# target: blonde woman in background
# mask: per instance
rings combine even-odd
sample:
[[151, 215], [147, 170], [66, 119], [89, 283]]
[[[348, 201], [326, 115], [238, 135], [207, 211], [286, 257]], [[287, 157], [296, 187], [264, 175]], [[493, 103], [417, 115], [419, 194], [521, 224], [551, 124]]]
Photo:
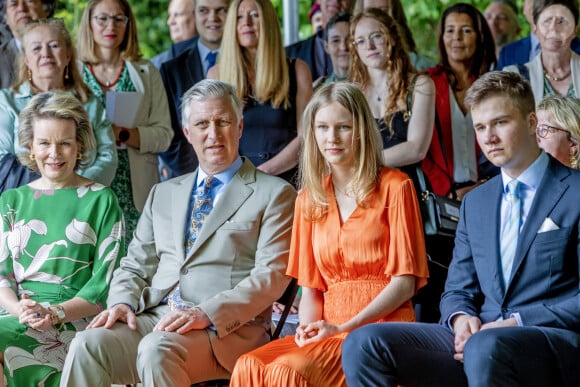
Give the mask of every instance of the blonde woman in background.
[[111, 126], [102, 105], [84, 83], [75, 64], [75, 52], [70, 35], [61, 19], [42, 19], [27, 23], [22, 32], [23, 51], [21, 54], [17, 78], [12, 88], [0, 90], [0, 173], [0, 179], [9, 180], [0, 185], [0, 191], [26, 184], [39, 176], [30, 173], [16, 158], [17, 154], [27, 151], [19, 144], [17, 133], [19, 122], [19, 114], [33, 96], [41, 92], [57, 90], [64, 90], [79, 99], [88, 113], [97, 143], [96, 149], [89, 154], [91, 163], [79, 173], [85, 177], [108, 186], [113, 179], [117, 166], [117, 158]]
[[312, 79], [307, 65], [300, 60], [286, 58], [277, 16], [274, 8], [269, 0], [236, 0], [231, 3], [229, 8], [217, 65], [209, 71], [208, 78], [215, 78], [235, 86], [238, 96], [244, 103], [243, 115], [244, 121], [244, 128], [239, 147], [240, 154], [246, 157], [259, 169], [269, 174], [279, 176], [290, 182], [295, 182], [296, 170], [302, 130], [300, 124], [302, 113], [312, 94]]
[[538, 143], [541, 148], [566, 166], [576, 169], [580, 169], [579, 161], [580, 151], [580, 99], [571, 97], [549, 96], [543, 99], [538, 105], [536, 109], [536, 113], [538, 121], [536, 132]]
[[157, 154], [168, 149], [173, 135], [170, 120], [167, 98], [159, 71], [148, 61], [142, 60], [138, 41], [136, 21], [129, 4], [126, 0], [90, 0], [84, 11], [79, 28], [78, 39], [78, 47], [83, 79], [105, 106], [107, 92], [135, 92], [141, 95], [133, 127], [126, 128], [112, 123], [119, 156], [119, 167], [111, 186], [118, 197], [126, 219], [128, 242], [131, 238], [151, 187], [159, 181]]

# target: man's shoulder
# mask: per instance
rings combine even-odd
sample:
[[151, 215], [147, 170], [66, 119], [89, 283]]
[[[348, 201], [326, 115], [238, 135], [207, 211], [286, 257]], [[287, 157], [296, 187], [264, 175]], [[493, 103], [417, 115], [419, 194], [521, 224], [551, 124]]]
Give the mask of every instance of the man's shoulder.
[[531, 38], [528, 34], [528, 36], [507, 44], [501, 49], [498, 60], [498, 69], [505, 68], [506, 66], [528, 62], [529, 58], [529, 52], [531, 48]]
[[289, 45], [286, 48], [287, 55], [290, 57], [298, 57], [298, 54], [304, 51], [305, 50], [313, 47], [315, 38], [315, 34], [305, 39]]
[[168, 75], [177, 75], [181, 74], [184, 67], [188, 62], [193, 61], [199, 63], [201, 66], [201, 59], [197, 48], [197, 44], [195, 44], [190, 47], [176, 56], [168, 60], [161, 64], [162, 71]]

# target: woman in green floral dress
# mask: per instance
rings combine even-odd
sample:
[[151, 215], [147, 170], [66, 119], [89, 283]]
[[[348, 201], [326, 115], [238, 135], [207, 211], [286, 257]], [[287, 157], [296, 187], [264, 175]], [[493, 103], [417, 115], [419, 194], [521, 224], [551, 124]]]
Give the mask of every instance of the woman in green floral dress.
[[120, 257], [124, 255], [124, 229], [122, 212], [111, 189], [80, 176], [75, 171], [87, 164], [89, 153], [95, 148], [95, 140], [84, 106], [73, 96], [60, 90], [35, 95], [20, 115], [19, 140], [28, 152], [19, 156], [22, 163], [40, 174], [40, 178], [18, 188], [5, 191], [0, 197], [0, 359], [9, 386], [58, 386], [68, 346], [76, 332], [85, 328], [91, 317], [106, 307], [109, 284]]
[[128, 242], [131, 239], [139, 216], [151, 187], [159, 181], [157, 154], [167, 150], [173, 137], [166, 94], [159, 72], [149, 61], [142, 60], [138, 42], [136, 21], [127, 0], [90, 0], [81, 19], [78, 35], [78, 45], [79, 57], [82, 62], [82, 78], [105, 106], [107, 92], [133, 92], [134, 98], [141, 98], [132, 127], [123, 127], [112, 118], [119, 160], [119, 166], [111, 187], [117, 195], [126, 220]]

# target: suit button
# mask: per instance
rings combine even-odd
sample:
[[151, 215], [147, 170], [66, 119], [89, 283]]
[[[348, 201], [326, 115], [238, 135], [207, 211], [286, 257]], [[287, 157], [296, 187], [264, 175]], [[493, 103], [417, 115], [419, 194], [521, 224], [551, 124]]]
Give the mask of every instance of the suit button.
[[187, 266], [186, 268], [182, 268], [181, 273], [183, 275], [187, 275], [189, 270], [188, 270]]

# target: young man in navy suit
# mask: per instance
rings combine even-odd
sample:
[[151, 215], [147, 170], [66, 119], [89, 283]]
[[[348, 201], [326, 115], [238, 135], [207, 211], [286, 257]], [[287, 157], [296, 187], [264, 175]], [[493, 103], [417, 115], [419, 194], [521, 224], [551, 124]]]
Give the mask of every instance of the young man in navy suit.
[[534, 111], [534, 99], [530, 86], [521, 76], [504, 72], [490, 72], [479, 78], [468, 91], [465, 100], [470, 107], [478, 143], [489, 160], [501, 169], [501, 174], [470, 192], [463, 200], [453, 256], [440, 306], [442, 316], [440, 324], [400, 323], [373, 324], [353, 332], [343, 344], [343, 365], [348, 384], [354, 386], [394, 386], [401, 385], [424, 386], [580, 386], [580, 372], [576, 362], [580, 357], [580, 275], [579, 271], [580, 173], [562, 165], [538, 148], [535, 132], [537, 120]]

